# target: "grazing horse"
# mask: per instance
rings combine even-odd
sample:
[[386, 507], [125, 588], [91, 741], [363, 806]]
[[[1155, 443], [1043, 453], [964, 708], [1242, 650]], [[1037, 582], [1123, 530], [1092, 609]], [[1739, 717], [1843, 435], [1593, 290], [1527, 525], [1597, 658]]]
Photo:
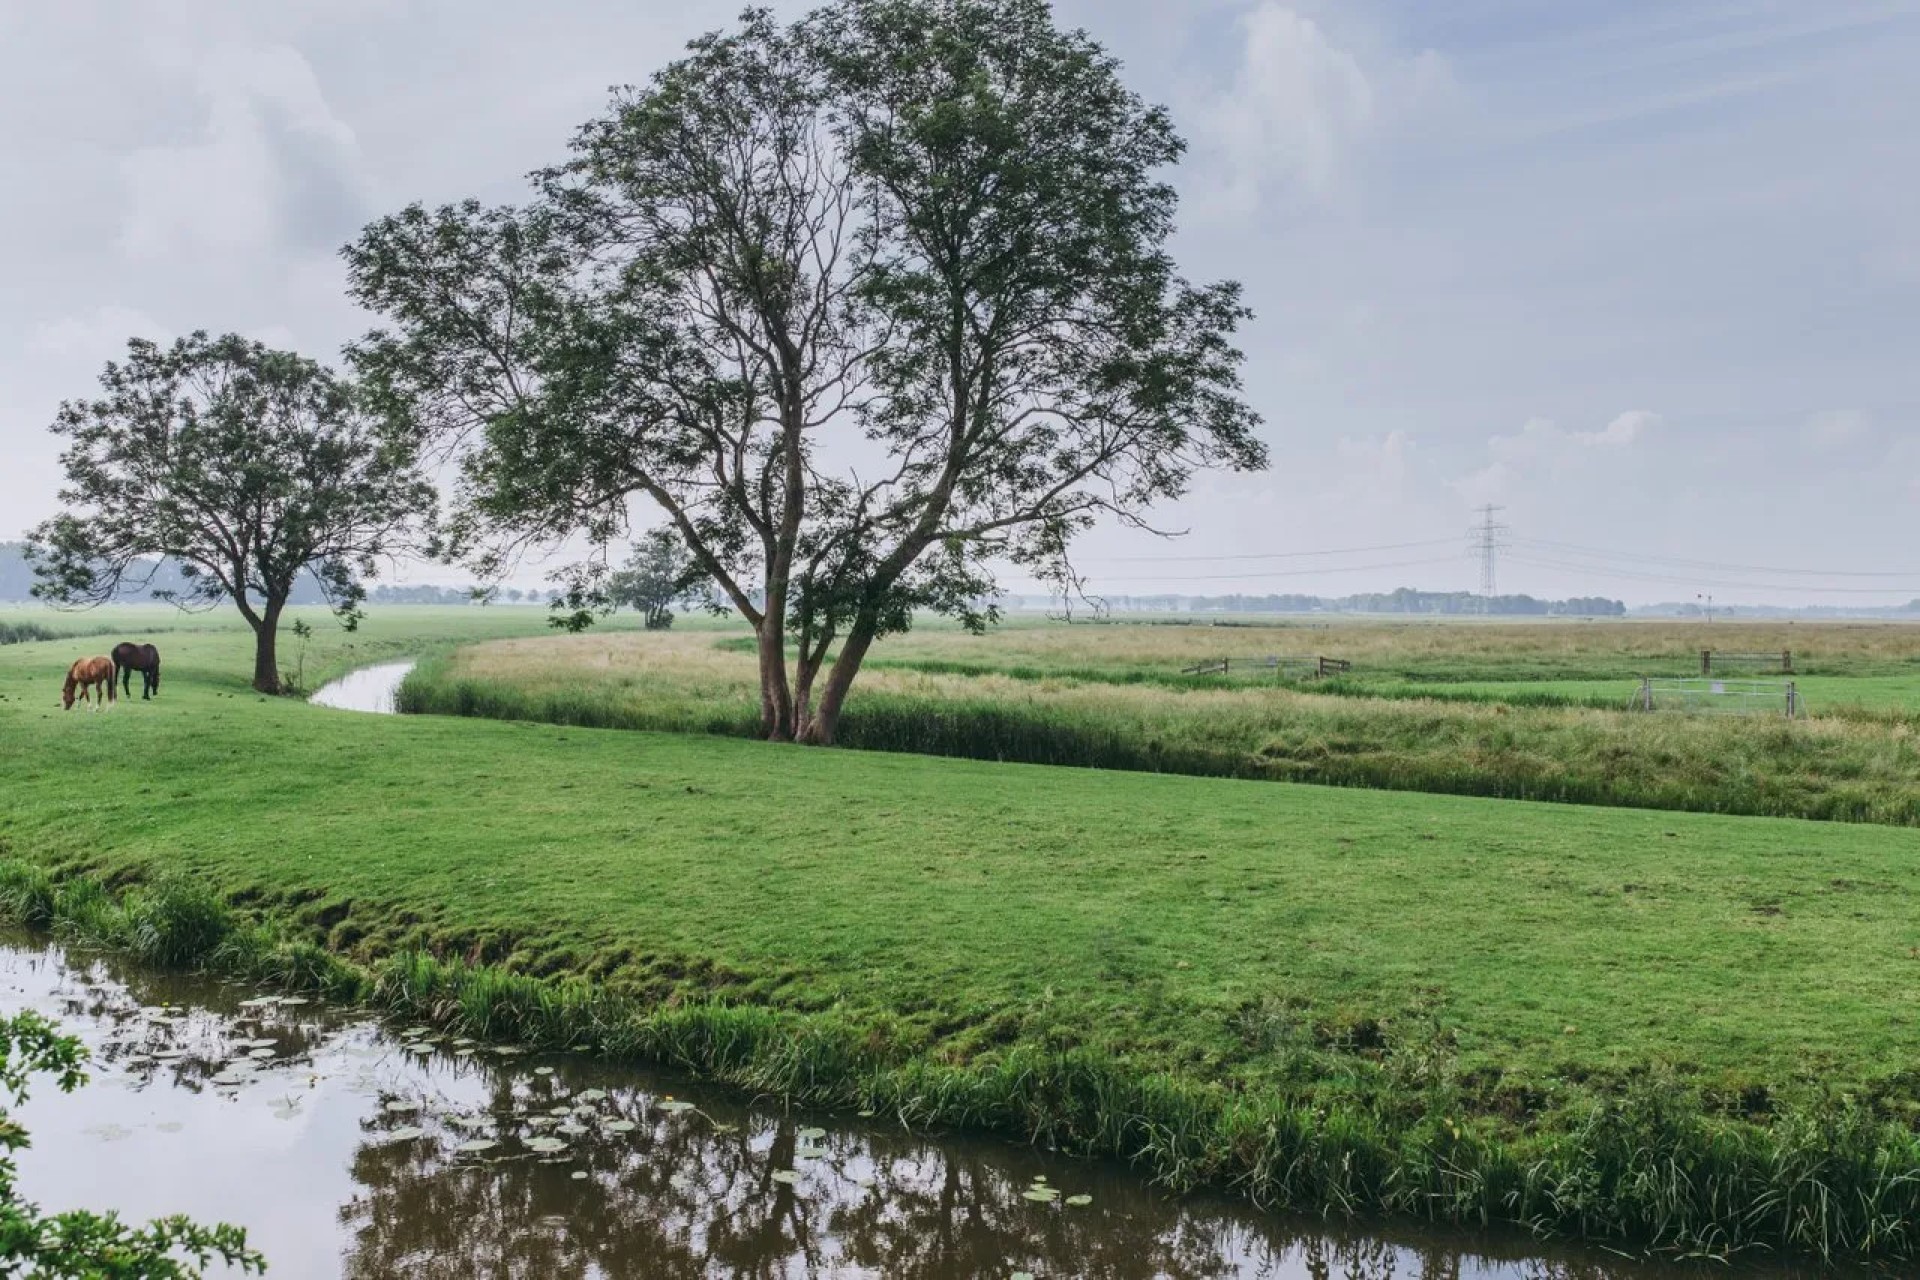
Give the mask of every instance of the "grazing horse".
[[116, 691], [117, 675], [113, 660], [107, 657], [81, 658], [70, 667], [62, 693], [63, 708], [70, 710], [75, 702], [77, 688], [80, 701], [88, 701], [89, 692], [94, 696], [89, 710], [97, 710], [102, 703], [111, 703], [117, 700]]
[[112, 650], [111, 658], [117, 673], [123, 682], [125, 694], [131, 698], [131, 680], [135, 670], [143, 675], [143, 700], [148, 700], [159, 692], [160, 654], [154, 645], [122, 642]]

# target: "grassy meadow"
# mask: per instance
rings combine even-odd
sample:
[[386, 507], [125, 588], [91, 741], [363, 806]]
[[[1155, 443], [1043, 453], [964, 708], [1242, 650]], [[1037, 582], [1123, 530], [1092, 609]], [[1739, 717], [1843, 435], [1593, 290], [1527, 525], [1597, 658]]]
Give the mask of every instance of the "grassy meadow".
[[[252, 694], [244, 629], [174, 619], [161, 698], [97, 714], [56, 708], [65, 664], [105, 645], [80, 637], [0, 647], [0, 906], [175, 961], [249, 966], [486, 1034], [645, 1056], [786, 1095], [995, 1132], [1130, 1161], [1178, 1186], [1202, 1183], [1299, 1208], [1489, 1221], [1679, 1249], [1775, 1248], [1907, 1256], [1920, 1248], [1920, 1085], [1912, 996], [1920, 967], [1920, 833], [1903, 828], [1534, 803], [775, 746], [710, 734], [607, 732], [525, 721], [356, 715]], [[355, 636], [315, 625], [308, 680], [407, 653], [492, 681], [536, 672], [616, 705], [728, 706], [740, 656], [725, 632], [542, 637], [540, 610], [378, 610]], [[979, 699], [1144, 697], [1172, 732], [1251, 697], [1282, 711], [1315, 700], [1369, 715], [1388, 703], [1294, 692], [942, 674], [883, 666], [855, 699], [932, 699], [958, 682]], [[989, 641], [931, 633], [885, 658], [946, 662]], [[1059, 642], [1039, 628], [1003, 633], [1031, 649]], [[1422, 714], [1498, 717], [1502, 708], [1447, 706]]]
[[[1205, 628], [1161, 625], [1065, 626], [1026, 622], [978, 638], [950, 628], [926, 628], [878, 645], [850, 700], [839, 738], [844, 746], [1007, 761], [1674, 810], [1920, 825], [1920, 627], [1791, 624], [1705, 627], [1654, 623], [1354, 623]], [[706, 632], [534, 637], [465, 648], [422, 665], [402, 692], [408, 710], [572, 725], [753, 735], [758, 696], [750, 644], [740, 634]], [[1812, 716], [1790, 724], [1781, 716], [1645, 715], [1626, 710], [1641, 675], [1695, 675], [1703, 642], [1728, 651], [1795, 651], [1796, 679]], [[1196, 677], [1182, 671], [1203, 661], [1271, 654], [1345, 657], [1354, 670], [1330, 681], [1284, 684], [1265, 672]]]

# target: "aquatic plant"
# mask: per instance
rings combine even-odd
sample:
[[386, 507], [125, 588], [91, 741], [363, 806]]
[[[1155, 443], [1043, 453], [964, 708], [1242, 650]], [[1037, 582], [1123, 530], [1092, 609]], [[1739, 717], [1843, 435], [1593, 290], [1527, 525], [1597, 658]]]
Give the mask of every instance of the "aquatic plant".
[[230, 1225], [202, 1226], [179, 1214], [136, 1227], [124, 1223], [114, 1214], [76, 1209], [49, 1215], [19, 1194], [15, 1154], [29, 1145], [28, 1131], [10, 1112], [26, 1103], [30, 1076], [51, 1074], [58, 1089], [69, 1094], [85, 1082], [86, 1049], [39, 1014], [28, 1011], [0, 1021], [0, 1087], [11, 1103], [0, 1111], [0, 1264], [5, 1273], [52, 1277], [115, 1277], [124, 1280], [196, 1280], [216, 1260], [244, 1272], [265, 1272], [265, 1258], [247, 1247], [245, 1230]]

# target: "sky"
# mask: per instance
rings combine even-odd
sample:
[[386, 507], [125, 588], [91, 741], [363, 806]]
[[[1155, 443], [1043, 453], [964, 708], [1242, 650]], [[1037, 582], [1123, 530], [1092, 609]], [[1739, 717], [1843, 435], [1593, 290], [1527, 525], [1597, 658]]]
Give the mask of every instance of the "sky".
[[[1121, 59], [1132, 87], [1171, 109], [1190, 150], [1171, 178], [1184, 198], [1176, 255], [1190, 277], [1240, 279], [1257, 317], [1244, 333], [1247, 391], [1273, 452], [1267, 473], [1204, 477], [1159, 519], [1178, 541], [1103, 528], [1076, 553], [1093, 590], [1115, 595], [1478, 589], [1466, 531], [1486, 503], [1501, 507], [1497, 589], [1546, 596], [1882, 605], [1920, 597], [1920, 82], [1920, 2], [1874, 0], [1056, 0], [1061, 22], [1086, 28]], [[58, 443], [46, 430], [61, 399], [83, 396], [129, 337], [233, 330], [330, 360], [372, 321], [345, 298], [338, 249], [370, 219], [414, 200], [513, 200], [618, 83], [641, 82], [696, 33], [728, 24], [739, 5], [705, 0], [274, 0], [0, 0], [0, 540], [56, 510]], [[463, 582], [459, 568], [410, 565], [395, 580]]]

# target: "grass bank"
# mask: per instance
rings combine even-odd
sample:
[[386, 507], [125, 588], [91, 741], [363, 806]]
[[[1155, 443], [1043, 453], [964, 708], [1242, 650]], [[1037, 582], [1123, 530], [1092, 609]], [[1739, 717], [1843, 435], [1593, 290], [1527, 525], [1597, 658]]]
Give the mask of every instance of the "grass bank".
[[94, 934], [157, 960], [214, 963], [406, 1009], [473, 1032], [645, 1057], [822, 1104], [885, 1108], [920, 1124], [963, 1125], [1129, 1161], [1174, 1185], [1218, 1185], [1272, 1204], [1464, 1222], [1495, 1220], [1667, 1249], [1768, 1247], [1908, 1257], [1920, 1246], [1920, 1093], [1908, 1007], [1920, 934], [1920, 835], [1890, 828], [1676, 815], [780, 748], [707, 736], [597, 733], [539, 725], [358, 716], [244, 694], [244, 636], [180, 648], [164, 698], [97, 715], [59, 713], [41, 685], [72, 644], [16, 646], [0, 656], [0, 833], [15, 912]]
[[[921, 649], [894, 645], [850, 698], [839, 736], [842, 746], [988, 760], [1653, 809], [1920, 826], [1920, 733], [1903, 713], [1783, 719], [1643, 714], [1582, 704], [1577, 684], [1517, 690], [1356, 683], [1319, 692], [1252, 684], [1200, 684], [1162, 669], [1103, 674], [1108, 668], [1093, 660], [1127, 651], [1120, 629], [1011, 630], [998, 647], [1003, 664], [919, 655]], [[737, 643], [708, 635], [595, 635], [512, 640], [467, 649], [421, 664], [401, 695], [402, 709], [583, 727], [752, 736], [758, 731], [753, 659]], [[1026, 665], [1036, 648], [1069, 630], [1096, 649], [1044, 654], [1053, 665]], [[935, 654], [959, 649], [974, 638], [935, 634], [912, 643]]]

